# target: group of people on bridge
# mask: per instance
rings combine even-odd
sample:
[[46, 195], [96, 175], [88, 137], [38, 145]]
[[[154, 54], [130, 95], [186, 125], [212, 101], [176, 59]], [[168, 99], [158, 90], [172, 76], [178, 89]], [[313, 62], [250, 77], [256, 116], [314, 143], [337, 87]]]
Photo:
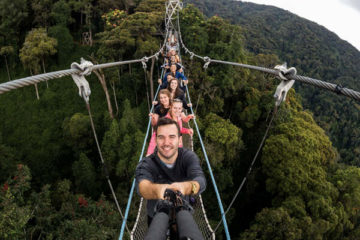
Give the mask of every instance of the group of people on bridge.
[[[161, 89], [158, 96], [158, 101], [154, 101], [154, 112], [149, 114], [153, 128], [153, 132], [151, 137], [146, 155], [139, 163], [136, 169], [136, 184], [138, 193], [145, 199], [147, 199], [147, 209], [149, 230], [146, 239], [152, 239], [151, 224], [157, 216], [158, 220], [162, 214], [171, 219], [171, 212], [175, 211], [176, 218], [181, 219], [184, 213], [187, 216], [182, 223], [177, 222], [174, 228], [170, 226], [166, 234], [172, 239], [179, 239], [180, 233], [174, 229], [179, 230], [184, 223], [188, 223], [194, 220], [187, 215], [192, 209], [188, 202], [191, 197], [201, 193], [206, 189], [206, 180], [200, 164], [198, 156], [191, 150], [183, 148], [182, 134], [186, 134], [193, 135], [193, 129], [184, 127], [182, 123], [186, 123], [195, 118], [193, 114], [186, 115], [184, 110], [191, 108], [191, 104], [187, 103], [185, 96], [186, 86], [189, 81], [184, 74], [184, 68], [181, 63], [181, 60], [177, 53], [179, 49], [174, 35], [170, 34], [166, 46], [167, 54], [163, 54], [165, 59], [163, 67], [165, 73], [163, 78], [158, 80]], [[195, 235], [193, 229], [186, 236], [191, 239], [203, 239], [203, 238], [198, 228]]]

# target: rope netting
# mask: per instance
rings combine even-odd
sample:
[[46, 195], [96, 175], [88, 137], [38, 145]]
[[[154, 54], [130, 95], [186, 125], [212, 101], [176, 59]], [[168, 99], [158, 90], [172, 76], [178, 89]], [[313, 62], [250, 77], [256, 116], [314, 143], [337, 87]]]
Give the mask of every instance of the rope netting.
[[[215, 233], [211, 227], [207, 218], [206, 213], [201, 195], [197, 195], [196, 198], [196, 202], [194, 206], [193, 205], [194, 211], [193, 215], [194, 219], [198, 226], [204, 238], [204, 239], [213, 240], [215, 239]], [[137, 216], [136, 221], [131, 232], [130, 239], [133, 240], [140, 240], [144, 239], [148, 229], [147, 214], [146, 206], [147, 202], [146, 199], [141, 198], [138, 212]]]

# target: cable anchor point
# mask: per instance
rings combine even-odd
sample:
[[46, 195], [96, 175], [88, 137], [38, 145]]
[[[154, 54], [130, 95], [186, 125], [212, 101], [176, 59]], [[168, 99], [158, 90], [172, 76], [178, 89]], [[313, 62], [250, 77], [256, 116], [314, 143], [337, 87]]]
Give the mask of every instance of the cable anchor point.
[[90, 75], [92, 70], [93, 64], [93, 63], [82, 58], [81, 59], [81, 63], [79, 64], [75, 62], [74, 61], [71, 65], [71, 69], [75, 69], [80, 71], [81, 72], [77, 73], [71, 75], [73, 79], [79, 90], [79, 96], [83, 98], [87, 104], [89, 101], [89, 97], [91, 93], [90, 87], [88, 82], [85, 77]]
[[205, 58], [204, 56], [203, 60], [205, 61], [205, 63], [203, 67], [205, 69], [207, 69], [210, 63], [211, 63], [211, 59], [210, 58], [206, 56]]
[[144, 56], [141, 60], [141, 62], [143, 66], [144, 71], [146, 68], [147, 70], [147, 64], [146, 63], [149, 59], [149, 58], [145, 56], [145, 58]]
[[293, 85], [295, 81], [291, 78], [297, 74], [297, 72], [296, 68], [292, 67], [288, 69], [286, 63], [282, 64], [284, 65], [278, 65], [273, 68], [277, 70], [278, 70], [278, 78], [283, 81], [279, 84], [274, 95], [276, 107], [280, 106], [281, 103], [286, 99], [286, 95]]
[[192, 52], [190, 52], [190, 58], [192, 61], [194, 57], [194, 53]]

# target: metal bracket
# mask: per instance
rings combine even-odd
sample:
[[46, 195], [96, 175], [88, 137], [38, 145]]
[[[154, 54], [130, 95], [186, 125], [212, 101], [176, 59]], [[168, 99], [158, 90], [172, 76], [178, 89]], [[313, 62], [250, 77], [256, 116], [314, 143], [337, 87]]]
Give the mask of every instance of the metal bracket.
[[292, 67], [288, 69], [286, 63], [282, 64], [284, 65], [278, 65], [273, 69], [279, 70], [278, 75], [279, 73], [278, 78], [282, 80], [280, 84], [278, 86], [274, 95], [275, 101], [275, 105], [278, 107], [286, 98], [286, 96], [288, 92], [293, 85], [295, 81], [296, 80], [292, 80], [292, 76], [296, 75], [297, 71], [294, 67]]
[[293, 85], [295, 81], [296, 80], [282, 80], [280, 84], [278, 86], [274, 95], [275, 100], [275, 104], [277, 107], [286, 99], [286, 95]]
[[205, 58], [204, 56], [203, 60], [205, 61], [205, 63], [203, 67], [205, 69], [207, 69], [210, 63], [211, 63], [211, 59], [210, 58], [206, 56]]
[[292, 67], [291, 68], [287, 68], [287, 64], [286, 62], [281, 65], [277, 65], [273, 68], [277, 70], [278, 70], [278, 78], [281, 80], [291, 80], [293, 76], [297, 74], [297, 72], [296, 68]]
[[71, 64], [71, 69], [75, 69], [81, 71], [80, 73], [73, 74], [71, 75], [73, 79], [79, 90], [79, 96], [83, 98], [88, 104], [89, 100], [89, 97], [91, 93], [90, 87], [88, 82], [85, 77], [90, 75], [92, 70], [93, 63], [89, 61], [87, 61], [82, 58], [81, 59], [81, 63], [79, 64], [75, 62]]
[[147, 62], [149, 58], [145, 56], [145, 58], [144, 56], [141, 60], [143, 67], [144, 71], [147, 67], [146, 61]]
[[190, 52], [190, 59], [193, 60], [194, 54], [193, 52]]

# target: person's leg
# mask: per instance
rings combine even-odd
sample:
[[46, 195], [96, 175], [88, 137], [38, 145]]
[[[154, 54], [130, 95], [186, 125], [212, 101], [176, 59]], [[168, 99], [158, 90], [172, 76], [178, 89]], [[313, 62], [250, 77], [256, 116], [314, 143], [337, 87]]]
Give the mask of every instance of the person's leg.
[[[152, 219], [149, 227], [144, 239], [147, 240], [166, 240], [167, 236], [167, 233], [169, 225], [169, 216], [167, 213], [163, 212], [158, 212]], [[148, 217], [148, 221], [149, 223], [149, 219]]]
[[149, 216], [147, 216], [147, 218], [148, 228], [150, 226], [153, 218]]

